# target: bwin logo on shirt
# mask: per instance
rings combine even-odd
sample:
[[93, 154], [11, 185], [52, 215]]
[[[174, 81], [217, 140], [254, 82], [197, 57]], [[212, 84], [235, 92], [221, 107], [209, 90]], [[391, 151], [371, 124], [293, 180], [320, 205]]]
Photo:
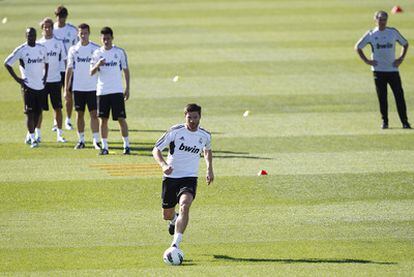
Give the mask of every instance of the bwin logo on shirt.
[[110, 61], [110, 62], [104, 64], [105, 66], [109, 66], [114, 67], [112, 66], [117, 66], [118, 63], [114, 61]]
[[49, 51], [48, 53], [47, 51], [47, 56], [53, 57], [57, 56], [57, 52]]
[[86, 63], [90, 63], [91, 59], [90, 57], [83, 58], [81, 57], [77, 57], [77, 61], [78, 63], [82, 62]]
[[376, 46], [377, 49], [388, 49], [393, 47], [393, 44], [388, 42], [387, 44], [381, 44], [377, 43]]
[[179, 148], [179, 150], [180, 150], [192, 153], [198, 154], [200, 151], [200, 149], [195, 146], [192, 147], [184, 145], [184, 143], [182, 143]]
[[28, 64], [33, 63], [39, 63], [43, 62], [43, 59], [39, 58], [33, 59], [28, 58], [27, 62]]

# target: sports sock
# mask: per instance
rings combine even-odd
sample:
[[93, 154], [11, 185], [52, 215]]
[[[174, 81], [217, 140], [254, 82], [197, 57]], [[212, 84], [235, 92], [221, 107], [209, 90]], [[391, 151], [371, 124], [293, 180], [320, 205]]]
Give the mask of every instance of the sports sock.
[[102, 138], [102, 149], [108, 149], [108, 144], [107, 139]]
[[57, 126], [57, 122], [55, 118], [54, 121], [54, 126]]
[[35, 136], [38, 138], [42, 137], [41, 136], [41, 129], [39, 128], [35, 128]]
[[85, 142], [84, 132], [78, 132], [79, 142]]
[[35, 133], [30, 133], [30, 136], [29, 134], [32, 144], [35, 140]]
[[173, 240], [171, 244], [171, 246], [176, 245], [177, 247], [178, 249], [179, 247], [179, 245], [182, 240], [182, 235], [184, 234], [180, 233], [175, 233], [174, 236]]
[[93, 133], [93, 141], [94, 143], [98, 143], [99, 141], [99, 133], [97, 132], [95, 133]]
[[71, 123], [71, 119], [68, 117], [66, 117], [65, 122], [65, 124], [70, 123]]
[[174, 217], [170, 222], [171, 224], [175, 224], [177, 217], [178, 219], [178, 214], [176, 213], [175, 212]]
[[57, 129], [57, 137], [62, 137], [63, 133], [62, 129]]
[[127, 137], [123, 137], [123, 138], [124, 146], [123, 144], [124, 148], [129, 147], [129, 140], [128, 135]]

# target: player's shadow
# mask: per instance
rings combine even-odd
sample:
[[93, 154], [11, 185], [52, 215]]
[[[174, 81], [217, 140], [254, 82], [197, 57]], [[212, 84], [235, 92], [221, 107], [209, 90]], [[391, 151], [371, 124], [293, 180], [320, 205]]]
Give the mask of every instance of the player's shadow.
[[273, 159], [268, 157], [252, 156], [248, 154], [250, 153], [246, 152], [239, 152], [229, 151], [217, 150], [213, 150], [213, 157], [216, 159], [231, 159], [229, 158], [236, 159], [257, 159], [266, 160], [270, 160]]
[[[130, 129], [127, 131], [135, 133], [139, 132], [146, 133], [164, 133], [167, 131], [165, 130], [142, 130], [134, 129]], [[117, 129], [110, 129], [111, 132], [118, 132], [121, 130]]]
[[235, 262], [267, 262], [284, 263], [288, 264], [301, 263], [306, 263], [317, 264], [321, 263], [336, 264], [366, 264], [387, 265], [394, 265], [398, 263], [392, 262], [383, 262], [367, 260], [353, 259], [317, 259], [313, 258], [303, 259], [286, 259], [264, 258], [238, 258], [225, 255], [213, 255], [215, 259], [221, 260], [225, 260]]

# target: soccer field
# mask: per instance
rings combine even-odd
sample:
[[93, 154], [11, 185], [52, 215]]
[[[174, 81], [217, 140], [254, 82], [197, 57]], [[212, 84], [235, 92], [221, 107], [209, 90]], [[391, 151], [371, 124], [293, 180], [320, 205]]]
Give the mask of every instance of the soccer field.
[[[360, 62], [353, 45], [374, 23], [372, 18], [375, 11], [381, 9], [388, 11], [397, 3], [405, 10], [402, 14], [390, 15], [389, 25], [397, 28], [414, 45], [414, 7], [412, 1], [354, 0], [309, 1], [267, 0], [118, 1], [76, 0], [63, 3], [69, 10], [69, 22], [76, 25], [85, 22], [92, 26], [91, 40], [99, 42], [99, 29], [107, 24], [114, 29], [114, 43], [127, 51], [131, 75], [131, 96], [126, 105], [132, 150], [132, 156], [122, 156], [122, 140], [116, 122], [110, 122], [109, 144], [110, 156], [99, 156], [92, 147], [90, 131], [86, 129], [87, 149], [73, 150], [77, 140], [76, 131], [63, 131], [68, 143], [58, 144], [52, 131], [52, 113], [44, 113], [41, 147], [33, 149], [23, 143], [26, 132], [22, 99], [18, 86], [2, 66], [0, 76], [0, 275], [43, 276], [103, 275], [120, 276], [373, 276], [413, 276], [414, 270], [414, 131], [401, 129], [392, 93], [389, 93], [390, 129], [380, 130], [381, 120], [372, 75], [368, 66]], [[181, 245], [186, 258], [182, 266], [172, 267], [164, 264], [162, 254], [172, 241], [161, 215], [161, 171], [152, 158], [151, 151], [155, 142], [170, 125], [183, 122], [183, 107], [193, 101], [204, 107], [201, 125], [211, 131], [216, 179], [210, 187], [204, 184], [205, 165], [202, 160], [197, 197], [191, 208], [190, 222]], [[0, 19], [7, 17], [7, 23], [0, 25], [2, 62], [15, 47], [24, 42], [24, 33], [27, 26], [36, 26], [40, 38], [39, 21], [46, 16], [51, 16], [61, 1], [0, 0]], [[414, 48], [409, 50], [401, 71], [409, 118], [414, 124]], [[261, 169], [267, 170], [269, 176], [256, 176]]]

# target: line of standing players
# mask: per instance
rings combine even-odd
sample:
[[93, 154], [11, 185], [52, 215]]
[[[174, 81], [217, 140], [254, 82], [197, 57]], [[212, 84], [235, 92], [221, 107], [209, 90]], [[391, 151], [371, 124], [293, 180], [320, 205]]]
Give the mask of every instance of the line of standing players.
[[[84, 114], [87, 106], [89, 111], [93, 147], [100, 150], [99, 154], [108, 155], [108, 120], [111, 111], [113, 120], [118, 121], [123, 141], [123, 154], [131, 154], [126, 117], [125, 102], [129, 97], [129, 86], [130, 80], [127, 56], [124, 50], [112, 44], [114, 38], [112, 29], [108, 26], [101, 29], [101, 47], [89, 40], [90, 26], [85, 23], [80, 24], [77, 28], [66, 22], [68, 11], [64, 6], [60, 6], [55, 9], [56, 20], [55, 24], [52, 19], [47, 16], [40, 24], [43, 37], [37, 41], [36, 29], [32, 27], [26, 28], [26, 42], [16, 48], [6, 59], [4, 63], [11, 76], [21, 85], [28, 130], [25, 141], [32, 148], [38, 147], [41, 141], [41, 128], [43, 112], [49, 110], [49, 98], [54, 112], [54, 124], [52, 130], [57, 132], [57, 143], [67, 143], [63, 136], [62, 93], [63, 88], [67, 116], [64, 123], [66, 130], [73, 130], [71, 119], [73, 105], [77, 113], [76, 125], [79, 139], [74, 149], [85, 149], [85, 123]], [[12, 65], [19, 60], [20, 78], [15, 72]]]

